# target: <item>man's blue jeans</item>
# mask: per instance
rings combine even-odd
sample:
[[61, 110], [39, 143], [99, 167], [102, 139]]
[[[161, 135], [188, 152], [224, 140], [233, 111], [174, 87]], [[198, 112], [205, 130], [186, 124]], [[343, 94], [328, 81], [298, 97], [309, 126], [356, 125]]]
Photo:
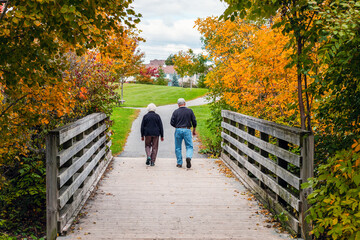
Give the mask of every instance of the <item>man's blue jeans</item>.
[[183, 165], [181, 164], [183, 163], [182, 156], [182, 140], [186, 141], [185, 142], [186, 152], [186, 157], [188, 158], [192, 158], [193, 154], [193, 149], [192, 134], [191, 129], [183, 128], [176, 128], [175, 133], [175, 152], [177, 160], [177, 164]]

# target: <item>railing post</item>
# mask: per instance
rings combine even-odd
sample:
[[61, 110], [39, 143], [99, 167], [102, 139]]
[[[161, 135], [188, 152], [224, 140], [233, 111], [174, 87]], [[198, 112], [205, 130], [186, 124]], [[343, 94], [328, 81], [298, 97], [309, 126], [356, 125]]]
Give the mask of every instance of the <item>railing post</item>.
[[46, 188], [47, 220], [47, 240], [53, 240], [57, 238], [58, 227], [57, 224], [58, 215], [57, 202], [58, 197], [57, 184], [57, 177], [58, 173], [57, 162], [56, 158], [58, 151], [58, 142], [59, 142], [57, 134], [50, 132], [46, 138]]
[[[278, 146], [283, 149], [288, 150], [289, 150], [289, 146], [288, 142], [281, 139], [277, 139], [278, 142]], [[277, 158], [277, 162], [278, 166], [282, 167], [282, 168], [287, 170], [288, 164], [286, 161], [278, 157]], [[287, 182], [281, 178], [277, 176], [277, 181], [279, 185], [285, 188], [287, 188]], [[277, 195], [276, 197], [279, 203], [283, 204], [284, 206], [286, 203], [286, 201], [279, 196]]]
[[[314, 176], [314, 138], [313, 134], [309, 134], [302, 137], [302, 150], [301, 148], [303, 158], [301, 167], [300, 172], [300, 176], [303, 183], [307, 181], [307, 179]], [[312, 239], [309, 233], [311, 230], [311, 224], [308, 224], [305, 219], [308, 213], [306, 213], [310, 206], [308, 205], [307, 198], [311, 191], [311, 189], [302, 189], [300, 192], [300, 199], [301, 203], [300, 210], [300, 216], [301, 230], [301, 234], [302, 238], [307, 239]]]

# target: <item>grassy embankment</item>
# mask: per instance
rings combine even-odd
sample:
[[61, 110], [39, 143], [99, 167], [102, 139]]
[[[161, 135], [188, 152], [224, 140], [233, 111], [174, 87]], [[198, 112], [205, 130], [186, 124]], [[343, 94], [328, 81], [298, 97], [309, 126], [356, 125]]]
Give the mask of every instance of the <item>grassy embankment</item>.
[[158, 106], [176, 103], [178, 98], [184, 98], [186, 101], [194, 99], [204, 95], [207, 93], [207, 89], [199, 88], [193, 88], [193, 89], [177, 87], [172, 87], [156, 85], [136, 84], [124, 84], [124, 98], [125, 102], [124, 107], [146, 107], [149, 103], [153, 103]]
[[120, 107], [115, 108], [111, 117], [114, 122], [112, 129], [113, 133], [112, 140], [112, 145], [111, 149], [114, 155], [116, 155], [122, 152], [126, 142], [127, 137], [130, 132], [133, 120], [138, 116], [139, 110], [126, 108], [123, 107], [145, 107], [152, 102], [158, 106], [176, 103], [178, 98], [182, 97], [188, 100], [194, 99], [202, 96], [207, 93], [207, 89], [192, 88], [194, 89], [176, 87], [160, 86], [156, 85], [134, 84], [124, 84], [124, 96], [125, 104]]
[[197, 106], [189, 107], [193, 110], [197, 120], [198, 126], [197, 125], [197, 130], [198, 136], [202, 144], [200, 151], [201, 153], [205, 153], [210, 155], [214, 153], [212, 150], [214, 144], [218, 144], [216, 142], [216, 138], [212, 132], [210, 130], [208, 125], [208, 121], [211, 117], [211, 111], [208, 105], [200, 105], [202, 106]]

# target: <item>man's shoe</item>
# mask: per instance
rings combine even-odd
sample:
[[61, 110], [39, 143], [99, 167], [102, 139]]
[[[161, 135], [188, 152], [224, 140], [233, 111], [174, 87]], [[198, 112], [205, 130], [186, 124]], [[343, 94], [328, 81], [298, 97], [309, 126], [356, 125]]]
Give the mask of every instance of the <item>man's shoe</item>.
[[187, 166], [186, 164], [187, 168], [191, 168], [191, 158], [186, 158], [186, 160]]
[[182, 165], [181, 164], [177, 164], [176, 167], [181, 168], [182, 168]]
[[154, 161], [153, 163], [152, 161], [150, 166], [155, 166]]
[[146, 165], [150, 165], [151, 158], [149, 156], [146, 161]]

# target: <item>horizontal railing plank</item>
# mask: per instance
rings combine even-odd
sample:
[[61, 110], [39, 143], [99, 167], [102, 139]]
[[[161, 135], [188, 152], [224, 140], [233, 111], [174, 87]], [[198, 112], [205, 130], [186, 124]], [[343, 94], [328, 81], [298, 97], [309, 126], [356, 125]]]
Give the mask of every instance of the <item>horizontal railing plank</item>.
[[301, 160], [301, 156], [298, 155], [288, 151], [280, 147], [264, 141], [256, 137], [251, 135], [246, 132], [227, 123], [223, 122], [221, 124], [223, 128], [228, 130], [240, 137], [246, 141], [260, 148], [265, 151], [274, 155], [298, 167], [300, 167]]
[[223, 149], [229, 153], [230, 154], [255, 176], [266, 185], [273, 191], [282, 198], [291, 206], [296, 210], [299, 211], [299, 208], [300, 200], [294, 196], [268, 176], [262, 172], [246, 160], [234, 150], [227, 145], [226, 144], [222, 144]]
[[253, 189], [261, 198], [260, 201], [262, 200], [263, 204], [267, 205], [278, 214], [285, 214], [288, 219], [287, 219], [286, 223], [296, 234], [299, 230], [299, 220], [297, 219], [293, 216], [285, 209], [274, 199], [246, 174], [240, 167], [225, 154], [221, 152], [221, 158], [227, 167], [229, 167], [238, 179], [243, 180], [242, 182], [249, 188]]
[[62, 210], [61, 210], [59, 215], [60, 229], [64, 229], [64, 231], [68, 231], [65, 229], [67, 225], [72, 224], [72, 221], [81, 209], [90, 195], [93, 189], [96, 185], [100, 178], [102, 176], [112, 157], [110, 151], [106, 157], [106, 161], [102, 161], [94, 174], [87, 178], [84, 182], [84, 187], [81, 189], [76, 193], [74, 193], [74, 201], [70, 204], [66, 204]]
[[286, 126], [278, 124], [268, 121], [237, 113], [225, 110], [222, 110], [222, 117], [227, 118], [234, 121], [249, 127], [267, 134], [280, 139], [290, 142], [299, 146], [301, 145], [301, 137], [307, 134], [310, 134], [310, 132], [296, 128]]
[[59, 204], [58, 202], [60, 208], [64, 207], [67, 202], [79, 187], [83, 182], [96, 165], [105, 154], [106, 152], [106, 147], [108, 146], [104, 146], [96, 155], [92, 161], [88, 164], [84, 170], [74, 181], [59, 197], [58, 200]]
[[58, 167], [60, 167], [65, 163], [72, 157], [77, 154], [80, 150], [84, 148], [90, 143], [98, 136], [106, 130], [107, 128], [106, 124], [104, 124], [89, 134], [85, 135], [83, 139], [77, 142], [72, 146], [67, 149], [62, 150], [58, 155]]
[[59, 143], [60, 145], [64, 143], [74, 137], [90, 128], [96, 124], [102, 121], [107, 118], [105, 114], [103, 113], [94, 113], [75, 122], [71, 124], [52, 130], [51, 133], [57, 133], [59, 136]]
[[69, 167], [63, 172], [59, 174], [58, 179], [59, 188], [60, 188], [77, 172], [89, 159], [96, 151], [98, 149], [99, 149], [102, 144], [106, 142], [106, 138], [107, 138], [105, 135], [101, 138], [89, 149], [78, 159]]
[[238, 141], [229, 135], [223, 132], [221, 134], [222, 138], [228, 141], [235, 146], [241, 151], [245, 154], [250, 157], [269, 170], [286, 181], [287, 183], [291, 185], [299, 191], [300, 187], [301, 179], [288, 171], [281, 167], [271, 160], [262, 156], [258, 153], [251, 149], [246, 145]]

